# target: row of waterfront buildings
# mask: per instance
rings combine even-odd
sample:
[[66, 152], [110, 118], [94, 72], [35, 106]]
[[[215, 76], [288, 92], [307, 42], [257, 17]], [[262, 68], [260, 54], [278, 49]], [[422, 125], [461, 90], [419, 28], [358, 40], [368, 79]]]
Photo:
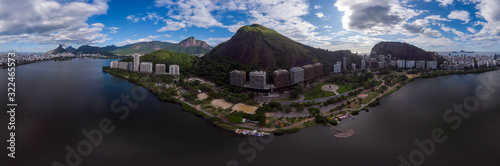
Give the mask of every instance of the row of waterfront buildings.
[[253, 71], [249, 73], [249, 84], [247, 84], [246, 79], [246, 71], [236, 70], [230, 72], [230, 84], [234, 86], [244, 87], [248, 88], [257, 89], [261, 89], [280, 88], [291, 85], [299, 83], [305, 81], [310, 80], [323, 74], [323, 63], [316, 63], [314, 64], [305, 65], [301, 67], [294, 67], [289, 70], [283, 69], [275, 70], [273, 73], [273, 85], [267, 85], [267, 76], [265, 71]]
[[499, 56], [495, 54], [494, 56], [486, 56], [482, 55], [470, 56], [464, 54], [462, 55], [448, 55], [442, 56], [445, 60], [441, 66], [442, 69], [447, 70], [461, 70], [465, 68], [476, 68], [495, 67], [499, 65], [500, 65], [500, 63]]
[[[55, 58], [62, 57], [75, 57], [77, 56], [71, 53], [67, 53], [49, 54], [28, 54], [24, 55], [18, 54], [16, 52], [16, 56], [12, 58], [19, 64], [20, 63], [25, 63], [37, 61], [48, 60]], [[4, 53], [3, 52], [0, 56], [0, 60], [1, 64], [7, 64], [8, 60], [8, 54]]]
[[[498, 59], [499, 55], [489, 56], [483, 55], [469, 56], [464, 54], [460, 55], [450, 55], [440, 56], [445, 60], [441, 65], [436, 61], [409, 60], [394, 60], [391, 54], [385, 55], [376, 55], [376, 52], [371, 52], [370, 56], [366, 55], [362, 56], [361, 66], [362, 69], [365, 68], [367, 61], [370, 68], [376, 69], [380, 69], [392, 67], [411, 69], [428, 69], [433, 70], [437, 69], [450, 70], [462, 70], [465, 68], [474, 68], [495, 67], [500, 65], [500, 63]], [[339, 74], [340, 70], [336, 71], [334, 65], [334, 72]], [[341, 64], [338, 61], [337, 64]], [[354, 65], [352, 69], [355, 69]]]
[[[418, 69], [437, 69], [438, 65], [437, 61], [426, 61], [404, 60], [394, 60], [391, 54], [385, 55], [376, 55], [376, 52], [371, 52], [370, 56], [366, 55], [361, 56], [361, 61], [359, 69], [364, 69], [368, 67], [372, 69], [382, 69], [391, 67], [395, 68]], [[342, 62], [338, 61], [337, 63], [333, 65], [333, 73], [338, 74], [347, 69], [348, 66], [346, 57], [344, 57]], [[358, 69], [355, 63], [351, 63], [351, 69], [354, 70]]]
[[391, 54], [383, 55], [376, 55], [376, 52], [372, 52], [370, 56], [364, 55], [366, 56], [362, 56], [366, 64], [367, 61], [370, 67], [370, 68], [377, 69], [382, 69], [391, 67], [396, 68], [417, 69], [429, 69], [433, 70], [438, 69], [438, 62], [436, 61], [411, 60], [406, 60], [402, 59], [396, 60], [393, 58]]
[[[153, 63], [151, 62], [140, 62], [140, 55], [138, 54], [134, 54], [133, 57], [133, 62], [127, 62], [111, 61], [110, 64], [110, 68], [115, 68], [119, 69], [126, 70], [143, 73], [146, 74], [153, 74]], [[176, 76], [180, 75], [180, 70], [178, 65], [171, 65], [170, 64], [168, 73], [166, 71], [166, 65], [164, 64], [156, 64], [155, 67], [154, 74], [168, 74], [172, 75]]]
[[[80, 54], [76, 55], [72, 53], [66, 52], [65, 53], [61, 53], [51, 54], [47, 53], [43, 54], [34, 54], [36, 53], [22, 55], [16, 53], [16, 56], [12, 58], [18, 63], [18, 64], [39, 61], [50, 60], [56, 58], [64, 58], [83, 57], [90, 57], [101, 58], [105, 57], [105, 56], [98, 54]], [[4, 53], [1, 53], [0, 58], [0, 65], [2, 65], [7, 64], [8, 60], [8, 54]]]

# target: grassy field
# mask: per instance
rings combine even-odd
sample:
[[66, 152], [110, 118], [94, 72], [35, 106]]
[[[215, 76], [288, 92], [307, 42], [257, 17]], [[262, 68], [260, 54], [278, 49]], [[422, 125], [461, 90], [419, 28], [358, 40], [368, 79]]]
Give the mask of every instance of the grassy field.
[[336, 95], [334, 94], [336, 93], [324, 91], [320, 88], [324, 85], [329, 83], [320, 83], [320, 84], [314, 87], [309, 89], [302, 94], [305, 96], [305, 100], [309, 100], [321, 98], [332, 96]]
[[350, 104], [344, 107], [344, 108], [349, 109], [359, 109], [361, 107], [360, 104], [359, 104], [355, 102], [351, 102]]
[[335, 84], [340, 87], [339, 88], [339, 89], [336, 91], [340, 94], [351, 91], [352, 90], [353, 90], [352, 84], [343, 84], [345, 85]]
[[368, 92], [368, 97], [364, 98], [363, 97], [361, 103], [363, 104], [367, 104], [368, 102], [372, 100], [380, 94], [374, 92], [370, 92], [369, 94]]
[[303, 94], [305, 97], [304, 101], [305, 100], [309, 100], [327, 97], [333, 96], [336, 94], [332, 92], [323, 91], [321, 88], [323, 85], [332, 84], [339, 86], [339, 89], [336, 91], [340, 94], [353, 90], [352, 85], [350, 84], [346, 84], [342, 85], [337, 83], [333, 83], [323, 82], [325, 83], [320, 83], [320, 84], [310, 89], [306, 90]]

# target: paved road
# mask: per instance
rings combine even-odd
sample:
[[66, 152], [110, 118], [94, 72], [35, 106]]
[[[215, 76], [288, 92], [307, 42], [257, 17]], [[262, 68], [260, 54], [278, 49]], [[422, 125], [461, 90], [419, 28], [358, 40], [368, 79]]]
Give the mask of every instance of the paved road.
[[[364, 88], [362, 87], [355, 89], [351, 91], [347, 92], [341, 94], [328, 97], [321, 98], [317, 99], [309, 100], [303, 100], [301, 96], [301, 98], [302, 100], [287, 101], [275, 101], [283, 105], [287, 105], [291, 104], [295, 102], [301, 103], [312, 102], [312, 101], [317, 102], [324, 102], [333, 97], [334, 98], [342, 96], [347, 96], [347, 94], [353, 91], [359, 90]], [[271, 100], [259, 100], [258, 102], [262, 104], [272, 102]]]
[[190, 103], [183, 100], [182, 98], [178, 98], [180, 101], [198, 110], [202, 112], [210, 117], [214, 117], [214, 115], [200, 108], [195, 106], [195, 105], [190, 104]]

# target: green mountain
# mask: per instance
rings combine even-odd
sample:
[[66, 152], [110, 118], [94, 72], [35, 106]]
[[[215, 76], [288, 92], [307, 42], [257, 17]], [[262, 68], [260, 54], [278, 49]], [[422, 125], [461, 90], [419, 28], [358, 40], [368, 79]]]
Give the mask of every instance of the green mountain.
[[169, 50], [171, 51], [185, 53], [198, 56], [201, 56], [209, 52], [213, 48], [203, 41], [197, 40], [193, 37], [191, 37], [184, 40], [177, 44], [173, 43], [156, 41], [143, 42], [127, 45], [121, 47], [113, 46], [115, 45], [104, 47], [103, 50], [109, 51], [117, 55], [132, 55], [136, 53], [141, 54], [146, 54], [161, 49]]
[[316, 62], [320, 62], [324, 64], [326, 72], [329, 72], [336, 61], [341, 61], [344, 56], [348, 57], [349, 61], [356, 61], [361, 59], [354, 55], [349, 51], [331, 51], [310, 47], [292, 40], [269, 28], [254, 23], [253, 25], [241, 27], [231, 39], [225, 42], [220, 44], [204, 56], [196, 67], [196, 73], [203, 77], [213, 81], [219, 81], [228, 82], [230, 71], [236, 69], [244, 70], [248, 72], [252, 70], [265, 70], [270, 76], [272, 71], [279, 69], [290, 69], [291, 67], [300, 66]]
[[[197, 57], [184, 53], [180, 53], [162, 49], [160, 49], [151, 53], [141, 56], [140, 59], [141, 62], [153, 62], [153, 66], [157, 64], [164, 64], [168, 67], [170, 65], [179, 65], [180, 71], [185, 74], [191, 72], [193, 67], [197, 60]], [[127, 62], [133, 62], [133, 58], [132, 57], [130, 58], [126, 58], [120, 61]]]
[[424, 61], [438, 60], [438, 57], [433, 54], [415, 46], [410, 44], [398, 42], [380, 42], [373, 47], [371, 51], [377, 53], [377, 55], [384, 55], [391, 54], [394, 59], [411, 60], [426, 60]]
[[106, 56], [114, 56], [116, 55], [110, 52], [104, 50], [99, 47], [86, 45], [82, 45], [84, 46], [81, 46], [75, 51], [79, 54], [100, 54]]

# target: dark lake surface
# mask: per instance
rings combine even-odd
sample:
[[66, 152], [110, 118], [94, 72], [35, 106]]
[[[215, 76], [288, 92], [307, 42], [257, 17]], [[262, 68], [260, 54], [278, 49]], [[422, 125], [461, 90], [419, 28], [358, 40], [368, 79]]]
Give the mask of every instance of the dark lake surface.
[[[280, 136], [272, 136], [261, 138], [241, 136], [213, 125], [209, 121], [182, 110], [180, 105], [161, 101], [143, 88], [101, 71], [101, 67], [109, 65], [110, 60], [82, 59], [74, 59], [70, 61], [56, 62], [50, 61], [19, 66], [16, 70], [16, 101], [17, 105], [16, 120], [16, 159], [7, 158], [8, 144], [4, 142], [0, 159], [0, 165], [51, 165], [54, 161], [68, 166], [66, 160], [69, 148], [78, 151], [77, 145], [82, 145], [79, 150], [88, 154], [81, 156], [80, 165], [182, 165], [242, 165], [400, 165], [399, 155], [410, 163], [423, 162], [423, 165], [500, 165], [500, 87], [494, 87], [494, 92], [484, 100], [478, 100], [478, 109], [473, 112], [464, 111], [470, 116], [465, 119], [454, 112], [446, 116], [455, 119], [446, 121], [443, 117], [448, 108], [454, 110], [454, 104], [463, 105], [466, 98], [474, 95], [475, 89], [482, 84], [478, 78], [487, 75], [493, 75], [500, 81], [500, 70], [481, 74], [456, 75], [425, 79], [417, 79], [396, 92], [381, 99], [381, 105], [355, 116], [356, 120], [350, 119], [344, 120], [337, 126], [343, 130], [354, 129], [355, 135], [347, 140], [333, 137], [336, 132], [326, 127], [321, 126], [304, 129], [297, 133]], [[96, 131], [104, 119], [108, 119], [114, 130], [108, 133], [102, 133], [102, 140], [97, 136], [92, 138], [102, 141], [96, 146], [92, 145], [82, 131]], [[6, 111], [7, 96], [4, 92], [0, 97], [2, 107], [0, 137], [4, 141], [9, 140], [7, 126], [9, 116]], [[432, 132], [436, 129], [440, 130], [446, 138], [442, 143], [432, 142], [433, 146], [425, 143], [424, 148], [435, 149], [427, 155], [414, 141], [432, 140]], [[7, 69], [2, 69], [0, 75], [0, 82], [6, 91]], [[129, 109], [128, 116], [116, 110], [112, 106]], [[456, 118], [460, 118], [461, 123], [456, 130], [450, 128], [457, 123]], [[79, 162], [72, 156], [70, 161]], [[135, 100], [143, 96], [144, 100]]]

